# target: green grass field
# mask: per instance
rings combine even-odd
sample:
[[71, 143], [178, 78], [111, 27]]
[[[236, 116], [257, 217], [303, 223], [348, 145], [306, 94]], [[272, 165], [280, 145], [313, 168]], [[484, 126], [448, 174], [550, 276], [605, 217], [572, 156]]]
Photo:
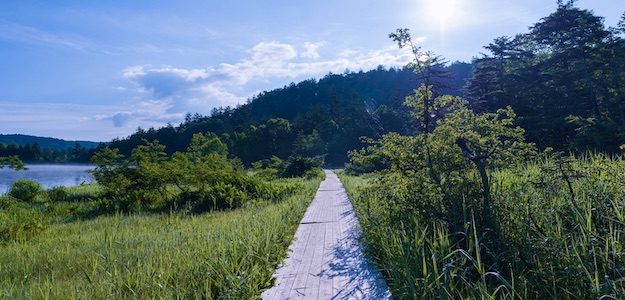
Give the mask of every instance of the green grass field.
[[[476, 230], [474, 208], [463, 206], [460, 214], [453, 214], [452, 210], [438, 212], [428, 198], [411, 189], [415, 185], [407, 177], [375, 175], [351, 176], [338, 172], [353, 203], [362, 226], [368, 250], [384, 274], [395, 299], [625, 299], [625, 159], [591, 156], [570, 162], [563, 173], [553, 161], [538, 161], [494, 171], [491, 176], [494, 214], [491, 228], [487, 230]], [[450, 223], [459, 221], [463, 229], [452, 231]], [[458, 203], [471, 203], [467, 195]]]
[[[296, 194], [276, 202], [260, 201], [240, 209], [196, 215], [179, 212], [172, 213], [123, 215], [118, 214], [72, 220], [65, 211], [79, 211], [84, 205], [73, 203], [48, 204], [50, 225], [32, 237], [6, 241], [0, 245], [0, 298], [21, 299], [108, 299], [127, 298], [150, 299], [254, 299], [259, 297], [262, 290], [271, 286], [271, 276], [278, 263], [284, 258], [298, 223], [315, 193], [320, 180], [280, 179], [300, 182], [303, 187]], [[85, 187], [74, 189], [76, 194], [81, 189], [98, 189]]]

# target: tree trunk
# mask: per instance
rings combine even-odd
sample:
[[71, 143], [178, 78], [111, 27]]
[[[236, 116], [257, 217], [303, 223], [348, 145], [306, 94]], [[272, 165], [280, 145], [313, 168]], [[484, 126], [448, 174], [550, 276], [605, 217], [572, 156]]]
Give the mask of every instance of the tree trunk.
[[491, 217], [491, 200], [490, 185], [486, 167], [485, 161], [481, 159], [475, 159], [474, 162], [479, 172], [481, 178], [483, 189], [483, 218], [485, 222], [489, 222]]

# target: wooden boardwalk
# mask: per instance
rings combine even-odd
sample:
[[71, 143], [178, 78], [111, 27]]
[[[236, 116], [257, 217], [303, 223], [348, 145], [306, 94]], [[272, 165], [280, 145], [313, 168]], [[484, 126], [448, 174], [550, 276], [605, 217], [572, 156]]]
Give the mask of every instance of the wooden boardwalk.
[[282, 266], [277, 269], [274, 275], [276, 282], [275, 286], [263, 293], [262, 298], [266, 300], [281, 299], [391, 299], [391, 295], [385, 282], [378, 270], [373, 266], [364, 254], [361, 244], [361, 230], [352, 206], [338, 177], [332, 171], [325, 171], [327, 177], [321, 184], [315, 198], [306, 212], [295, 235], [295, 239], [289, 248], [290, 254]]

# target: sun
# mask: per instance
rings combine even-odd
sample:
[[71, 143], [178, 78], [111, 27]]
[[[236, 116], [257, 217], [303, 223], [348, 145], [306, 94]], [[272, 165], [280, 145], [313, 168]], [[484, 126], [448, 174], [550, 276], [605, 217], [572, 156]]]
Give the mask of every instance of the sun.
[[434, 21], [438, 21], [441, 28], [445, 28], [458, 14], [459, 0], [426, 0], [425, 7], [428, 18]]

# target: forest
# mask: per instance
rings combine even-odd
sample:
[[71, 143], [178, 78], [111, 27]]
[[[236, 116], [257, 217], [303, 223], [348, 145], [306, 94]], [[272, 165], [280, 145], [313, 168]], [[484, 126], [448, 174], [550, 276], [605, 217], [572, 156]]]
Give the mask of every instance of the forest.
[[37, 143], [17, 145], [19, 144], [5, 144], [0, 142], [0, 157], [18, 156], [23, 162], [34, 163], [48, 162], [57, 163], [65, 163], [69, 162], [74, 163], [89, 163], [93, 154], [95, 153], [95, 148], [88, 149], [76, 142], [72, 147], [67, 149], [47, 147], [43, 148]]
[[[382, 274], [394, 299], [621, 299], [625, 297], [625, 69], [625, 13], [616, 27], [607, 27], [603, 18], [571, 1], [559, 1], [556, 10], [516, 36], [495, 38], [471, 63], [452, 62], [420, 47], [409, 29], [396, 29], [388, 38], [414, 57], [401, 69], [379, 67], [375, 70], [334, 74], [258, 94], [241, 106], [214, 109], [210, 115], [189, 114], [180, 125], [136, 130], [131, 136], [100, 145], [92, 155], [78, 144], [65, 155], [70, 159], [91, 159], [97, 184], [45, 189], [33, 181], [18, 180], [0, 200], [0, 294], [10, 298], [87, 298], [105, 295], [116, 298], [256, 299], [273, 284], [272, 273], [284, 258], [295, 231], [324, 175], [322, 168], [335, 168], [353, 205], [362, 229], [366, 251]], [[23, 169], [24, 154], [47, 158], [37, 146], [0, 146], [0, 167]]]
[[[361, 137], [378, 137], [389, 132], [409, 132], [413, 130], [409, 114], [403, 105], [404, 98], [412, 92], [418, 78], [411, 70], [387, 69], [381, 66], [374, 70], [354, 72], [347, 71], [343, 74], [329, 74], [318, 80], [313, 79], [291, 84], [282, 88], [258, 94], [246, 103], [234, 108], [227, 107], [214, 109], [210, 117], [190, 113], [179, 126], [170, 125], [157, 129], [139, 129], [127, 138], [113, 140], [107, 147], [119, 149], [122, 154], [127, 155], [144, 140], [157, 140], [165, 145], [169, 154], [186, 149], [193, 134], [211, 132], [218, 135], [229, 148], [231, 156], [240, 158], [247, 167], [254, 162], [276, 156], [281, 159], [286, 159], [294, 152], [311, 156], [324, 156], [327, 165], [340, 166], [347, 161], [347, 151], [362, 147]], [[446, 66], [436, 66], [449, 75], [445, 80], [447, 93], [461, 96], [464, 82], [471, 74], [472, 64], [456, 62]], [[271, 141], [271, 143], [262, 143], [258, 141]]]

